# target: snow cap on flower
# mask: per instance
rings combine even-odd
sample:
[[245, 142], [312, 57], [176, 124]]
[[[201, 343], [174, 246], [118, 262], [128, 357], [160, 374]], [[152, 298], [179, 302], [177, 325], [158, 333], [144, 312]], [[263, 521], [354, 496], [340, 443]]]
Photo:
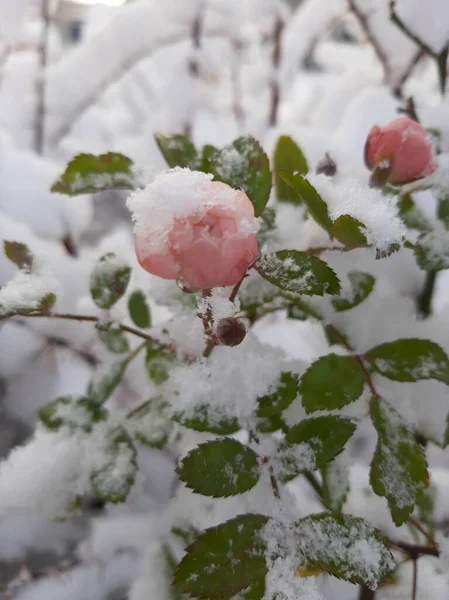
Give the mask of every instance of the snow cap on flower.
[[212, 175], [180, 168], [176, 168], [160, 173], [146, 188], [137, 191], [129, 197], [127, 204], [133, 215], [137, 259], [142, 267], [148, 272], [163, 278], [176, 280], [185, 288], [192, 290], [209, 289], [214, 287], [235, 285], [244, 275], [248, 267], [256, 260], [258, 253], [256, 234], [259, 226], [254, 214], [254, 208], [245, 193], [220, 182], [212, 181]]
[[431, 142], [427, 131], [422, 125], [407, 117], [402, 117], [392, 121], [383, 127], [373, 126], [368, 135], [365, 145], [365, 164], [370, 170], [379, 169], [384, 170], [388, 181], [394, 184], [404, 184], [431, 174], [436, 170], [436, 164], [433, 154]]

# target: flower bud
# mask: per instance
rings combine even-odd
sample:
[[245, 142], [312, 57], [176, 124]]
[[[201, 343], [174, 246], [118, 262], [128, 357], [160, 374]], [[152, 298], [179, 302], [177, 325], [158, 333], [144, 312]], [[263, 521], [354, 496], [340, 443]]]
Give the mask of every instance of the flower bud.
[[220, 320], [216, 328], [216, 334], [221, 344], [225, 346], [233, 347], [239, 345], [244, 339], [246, 335], [246, 329], [242, 321], [234, 317], [228, 317]]

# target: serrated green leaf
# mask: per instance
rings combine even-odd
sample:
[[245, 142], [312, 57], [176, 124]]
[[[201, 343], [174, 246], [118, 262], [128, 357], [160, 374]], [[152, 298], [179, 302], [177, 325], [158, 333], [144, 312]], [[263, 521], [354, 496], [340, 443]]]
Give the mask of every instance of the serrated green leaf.
[[418, 265], [422, 270], [429, 271], [439, 271], [449, 269], [449, 236], [447, 230], [440, 226], [434, 230], [420, 234], [414, 248], [415, 257]]
[[315, 460], [317, 468], [322, 468], [329, 462], [342, 452], [346, 443], [355, 431], [356, 425], [351, 419], [334, 415], [322, 416], [305, 419], [296, 425], [290, 428], [286, 435], [286, 442], [289, 444], [300, 444], [305, 443], [309, 445], [315, 453]]
[[151, 328], [151, 316], [150, 309], [145, 296], [143, 292], [139, 290], [135, 290], [128, 298], [128, 310], [132, 320], [136, 326], [142, 329]]
[[278, 200], [282, 202], [290, 202], [294, 204], [302, 204], [301, 198], [295, 190], [281, 178], [281, 173], [293, 174], [298, 173], [305, 176], [309, 170], [306, 158], [301, 150], [290, 136], [284, 136], [279, 137], [274, 153], [275, 186]]
[[245, 590], [232, 597], [232, 600], [263, 600], [265, 596], [265, 579], [266, 578], [262, 577], [250, 586]]
[[255, 268], [262, 277], [280, 289], [297, 294], [313, 295], [336, 294], [340, 293], [340, 283], [334, 271], [324, 262], [319, 259], [304, 252], [293, 250], [283, 250], [275, 253], [264, 255], [255, 263]]
[[185, 593], [200, 599], [225, 600], [255, 584], [265, 577], [267, 570], [264, 554], [264, 547], [260, 534], [269, 519], [265, 515], [245, 514], [207, 530], [194, 542], [186, 549], [186, 553], [179, 565], [174, 577], [174, 582], [177, 588]]
[[96, 156], [92, 154], [79, 154], [69, 162], [65, 171], [59, 179], [51, 186], [51, 191], [71, 196], [79, 195], [114, 189], [132, 190], [137, 188], [138, 184], [132, 170], [133, 162], [127, 157], [122, 154], [111, 152]]
[[57, 431], [64, 426], [72, 430], [80, 429], [87, 432], [91, 431], [94, 424], [106, 420], [108, 412], [88, 397], [76, 397], [68, 395], [59, 397], [43, 406], [39, 410], [39, 415], [40, 419], [49, 430]]
[[226, 497], [243, 493], [254, 487], [260, 478], [260, 469], [256, 453], [250, 448], [231, 438], [225, 438], [201, 444], [182, 459], [176, 471], [183, 482], [196, 493], [214, 497]]
[[164, 559], [165, 565], [165, 570], [169, 585], [168, 592], [168, 600], [182, 600], [187, 597], [182, 594], [177, 590], [175, 586], [171, 584], [173, 576], [177, 566], [177, 561], [169, 545], [167, 544], [163, 544], [162, 549], [162, 555]]
[[108, 253], [102, 256], [95, 266], [91, 274], [90, 281], [90, 293], [96, 305], [102, 309], [109, 309], [124, 295], [130, 279], [131, 271], [130, 267], [113, 253]]
[[104, 365], [94, 375], [89, 383], [87, 394], [91, 398], [98, 404], [103, 404], [114, 392], [120, 383], [127, 367], [129, 363], [129, 358], [124, 359], [124, 360], [116, 362], [111, 365]]
[[168, 380], [170, 368], [171, 368], [176, 357], [175, 353], [162, 346], [152, 342], [146, 343], [145, 366], [149, 377], [155, 384], [161, 384]]
[[97, 498], [106, 503], [110, 503], [117, 504], [125, 501], [135, 481], [137, 470], [136, 451], [129, 436], [123, 428], [118, 428], [103, 451], [104, 453], [103, 460], [103, 464], [94, 470], [91, 475], [91, 482], [93, 490]]
[[342, 215], [336, 219], [332, 226], [332, 235], [344, 245], [347, 250], [364, 247], [369, 247], [366, 236], [366, 226], [358, 220], [349, 215]]
[[187, 415], [181, 412], [175, 413], [173, 417], [175, 421], [179, 422], [183, 426], [192, 430], [202, 432], [206, 432], [218, 435], [230, 435], [239, 431], [241, 427], [238, 421], [235, 417], [223, 417], [217, 418], [214, 414], [210, 414], [210, 407], [207, 405], [198, 405], [192, 413]]
[[282, 372], [279, 379], [279, 383], [275, 391], [271, 393], [258, 398], [258, 407], [256, 413], [257, 417], [264, 418], [269, 417], [278, 416], [289, 407], [298, 394], [299, 390], [299, 375], [289, 372]]
[[113, 353], [118, 354], [124, 353], [129, 351], [129, 343], [125, 333], [118, 327], [114, 327], [113, 325], [104, 327], [97, 325], [98, 332], [98, 336], [100, 340], [106, 347], [109, 351]]
[[300, 174], [293, 174], [282, 172], [284, 173], [280, 173], [280, 177], [286, 184], [292, 188], [299, 198], [299, 201], [306, 205], [309, 213], [314, 220], [326, 231], [331, 234], [332, 232], [332, 221], [330, 218], [327, 206], [315, 188]]
[[341, 461], [339, 456], [338, 456], [321, 469], [322, 481], [322, 499], [324, 506], [334, 513], [340, 513], [346, 500], [350, 488], [349, 473], [349, 469]]
[[428, 485], [429, 479], [426, 460], [423, 450], [417, 442], [414, 434], [399, 414], [391, 405], [381, 398], [372, 398], [371, 403], [371, 418], [378, 435], [377, 446], [370, 467], [370, 483], [375, 494], [386, 497], [394, 523], [399, 526], [406, 522], [413, 510], [418, 499]]
[[449, 385], [449, 359], [440, 346], [431, 340], [408, 338], [382, 344], [373, 348], [366, 353], [365, 357], [376, 372], [394, 381], [409, 382], [415, 382], [420, 380], [433, 379], [440, 381]]
[[348, 277], [351, 287], [351, 295], [347, 297], [336, 298], [332, 299], [332, 303], [335, 310], [339, 312], [351, 309], [359, 305], [370, 295], [374, 288], [375, 282], [375, 278], [370, 274], [355, 270], [348, 273]]
[[169, 167], [173, 168], [178, 166], [184, 168], [186, 167], [194, 170], [198, 169], [200, 161], [196, 148], [185, 136], [177, 134], [171, 135], [165, 135], [156, 133], [154, 137], [157, 144]]
[[144, 445], [154, 448], [163, 448], [167, 442], [174, 425], [170, 417], [167, 403], [160, 397], [155, 397], [144, 403], [134, 410], [128, 415], [127, 428], [138, 441]]
[[319, 410], [327, 410], [340, 409], [358, 399], [364, 391], [365, 379], [362, 369], [352, 356], [342, 356], [332, 353], [313, 362], [301, 378], [299, 388], [302, 398], [303, 407], [307, 413]]
[[309, 568], [318, 568], [338, 578], [356, 584], [363, 584], [374, 590], [381, 581], [392, 574], [396, 566], [395, 561], [380, 531], [362, 519], [349, 515], [332, 515], [328, 513], [310, 515], [296, 522], [295, 526], [298, 554], [303, 558], [302, 562]]
[[31, 252], [28, 247], [24, 244], [19, 242], [11, 241], [4, 240], [4, 252], [6, 257], [18, 267], [21, 269], [30, 270], [32, 266], [33, 262], [33, 256]]
[[238, 138], [230, 145], [222, 149], [218, 150], [209, 147], [208, 162], [210, 170], [214, 175], [215, 180], [221, 181], [236, 189], [242, 189], [247, 195], [253, 204], [256, 217], [261, 215], [269, 199], [272, 182], [272, 177], [268, 158], [256, 139], [249, 135]]
[[399, 200], [398, 205], [399, 215], [408, 228], [417, 230], [423, 232], [432, 230], [432, 226], [430, 222], [427, 218], [417, 206], [410, 194], [406, 194]]

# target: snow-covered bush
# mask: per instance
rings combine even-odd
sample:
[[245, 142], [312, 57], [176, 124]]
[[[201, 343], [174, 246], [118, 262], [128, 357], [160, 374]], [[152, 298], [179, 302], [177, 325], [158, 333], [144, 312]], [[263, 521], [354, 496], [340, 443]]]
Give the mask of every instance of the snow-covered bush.
[[[449, 465], [445, 449], [449, 444], [449, 328], [446, 315], [449, 259], [449, 114], [446, 90], [449, 43], [449, 14], [442, 0], [305, 0], [293, 12], [280, 0], [135, 1], [117, 11], [106, 23], [92, 22], [80, 47], [49, 54], [53, 4], [43, 0], [41, 12], [32, 12], [33, 33], [29, 54], [17, 72], [21, 11], [5, 44], [0, 165], [0, 231], [4, 252], [0, 258], [0, 387], [5, 459], [0, 463], [0, 558], [4, 566], [23, 565], [12, 577], [0, 572], [3, 596], [8, 600], [128, 598], [134, 600], [228, 599], [447, 598]], [[29, 93], [12, 101], [23, 74], [28, 73]]]

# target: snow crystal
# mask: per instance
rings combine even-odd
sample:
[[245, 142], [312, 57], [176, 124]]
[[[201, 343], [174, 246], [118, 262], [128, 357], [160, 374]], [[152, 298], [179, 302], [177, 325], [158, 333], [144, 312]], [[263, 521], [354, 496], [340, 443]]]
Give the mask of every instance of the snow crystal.
[[257, 398], [268, 393], [271, 386], [276, 384], [285, 360], [279, 351], [262, 344], [249, 333], [243, 343], [235, 348], [223, 347], [215, 348], [210, 358], [194, 365], [181, 366], [172, 370], [170, 380], [167, 384], [168, 390], [174, 395], [173, 408], [174, 412], [183, 411], [186, 417], [194, 416], [196, 408], [207, 405], [210, 417], [219, 420], [224, 417], [249, 418], [255, 407]]
[[368, 242], [380, 250], [386, 251], [393, 243], [401, 243], [406, 232], [405, 226], [399, 218], [394, 198], [385, 196], [378, 190], [370, 188], [355, 178], [348, 178], [335, 183], [323, 175], [311, 175], [307, 177], [323, 198], [327, 205], [331, 219], [335, 220], [339, 217], [347, 214], [363, 223], [366, 227], [365, 234]]
[[[177, 167], [160, 173], [146, 188], [132, 193], [127, 201], [127, 205], [131, 212], [134, 223], [134, 232], [138, 235], [144, 235], [146, 241], [154, 251], [161, 251], [167, 245], [167, 236], [176, 218], [181, 220], [194, 215], [200, 220], [207, 210], [217, 205], [226, 207], [234, 212], [236, 191], [231, 188], [221, 187], [214, 191], [214, 197], [211, 198], [210, 182], [214, 179], [212, 175]], [[258, 232], [258, 224], [256, 219], [238, 218], [239, 232], [245, 235]]]
[[220, 320], [228, 317], [232, 317], [235, 313], [235, 306], [224, 294], [223, 290], [219, 288], [214, 288], [212, 291], [210, 296], [203, 298], [202, 296], [198, 301], [198, 310], [200, 314], [207, 314], [209, 309], [211, 312], [214, 325], [216, 325]]

